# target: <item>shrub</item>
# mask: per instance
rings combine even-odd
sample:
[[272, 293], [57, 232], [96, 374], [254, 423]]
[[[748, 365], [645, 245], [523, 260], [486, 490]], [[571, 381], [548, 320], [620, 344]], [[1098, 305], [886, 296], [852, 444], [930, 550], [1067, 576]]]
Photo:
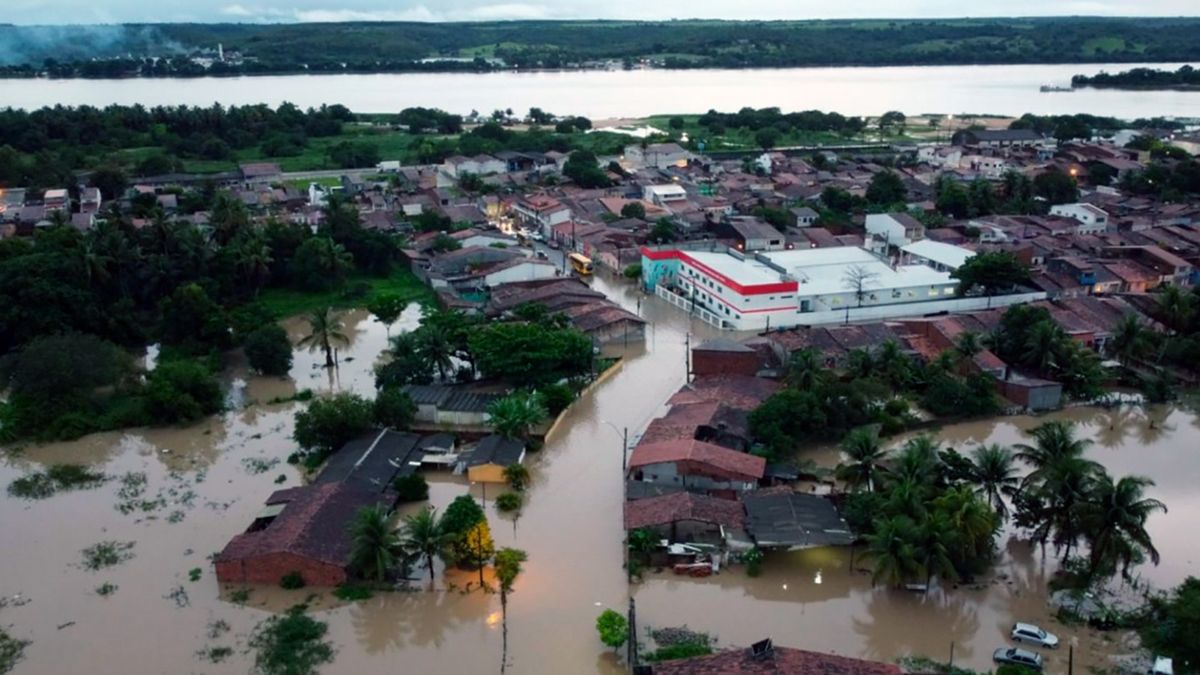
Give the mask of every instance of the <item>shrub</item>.
[[373, 405], [359, 396], [348, 393], [341, 393], [328, 398], [315, 399], [307, 409], [296, 412], [294, 438], [299, 445], [311, 454], [306, 459], [307, 466], [316, 466], [326, 457], [346, 443], [369, 429], [373, 418]]
[[628, 624], [626, 617], [611, 609], [607, 609], [597, 617], [596, 626], [602, 642], [607, 646], [617, 649], [627, 641], [628, 635]]
[[293, 356], [292, 347], [285, 330], [279, 325], [273, 323], [258, 328], [248, 335], [244, 344], [244, 350], [252, 369], [264, 375], [286, 376], [291, 368]]
[[520, 464], [514, 464], [507, 466], [504, 470], [504, 476], [512, 489], [518, 492], [524, 491], [528, 483], [530, 476], [528, 469]]
[[556, 416], [572, 404], [575, 399], [575, 393], [568, 385], [561, 383], [554, 383], [543, 387], [539, 389], [543, 404], [551, 416]]
[[622, 275], [628, 279], [637, 279], [641, 277], [643, 269], [641, 263], [634, 263], [625, 267]]
[[761, 567], [764, 556], [761, 550], [754, 548], [742, 555], [747, 568], [747, 575], [751, 577], [758, 577], [761, 573]]
[[302, 575], [299, 571], [293, 571], [284, 575], [280, 581], [280, 587], [284, 589], [291, 590], [299, 589], [305, 587], [306, 583]]
[[523, 498], [520, 493], [512, 492], [507, 492], [497, 497], [495, 501], [498, 509], [503, 512], [511, 512], [519, 510], [523, 503]]
[[328, 626], [305, 615], [306, 606], [297, 605], [284, 614], [271, 617], [258, 624], [247, 643], [255, 652], [255, 671], [263, 675], [307, 675], [316, 672], [316, 667], [333, 661], [334, 649], [324, 640]]
[[410, 475], [397, 477], [394, 482], [394, 486], [397, 493], [398, 500], [402, 502], [409, 502], [422, 501], [428, 499], [429, 489], [426, 479], [421, 474], [412, 474]]
[[368, 599], [373, 596], [373, 591], [368, 587], [355, 584], [344, 584], [337, 587], [333, 593], [335, 597], [344, 601], [352, 602]]
[[149, 376], [145, 395], [147, 412], [155, 423], [184, 423], [196, 420], [206, 415], [217, 413], [223, 409], [224, 403], [220, 385], [216, 377], [201, 363], [189, 360], [161, 362]]

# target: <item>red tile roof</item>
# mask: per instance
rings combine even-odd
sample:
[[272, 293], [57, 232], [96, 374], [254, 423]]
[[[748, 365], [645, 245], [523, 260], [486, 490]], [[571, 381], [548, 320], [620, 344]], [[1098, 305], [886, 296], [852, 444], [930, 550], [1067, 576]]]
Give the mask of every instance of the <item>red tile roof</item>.
[[628, 501], [624, 504], [624, 521], [626, 531], [644, 527], [666, 525], [679, 521], [695, 521], [731, 528], [741, 529], [744, 524], [745, 514], [742, 506], [739, 502], [685, 492], [679, 492], [662, 496]]
[[674, 440], [639, 444], [634, 450], [629, 461], [629, 468], [634, 470], [638, 467], [664, 463], [685, 462], [704, 464], [726, 473], [752, 480], [756, 480], [763, 477], [765, 469], [765, 459], [705, 442], [688, 439]]
[[903, 671], [895, 665], [783, 647], [774, 647], [768, 655], [756, 656], [748, 649], [731, 650], [710, 655], [670, 661], [656, 664], [652, 671], [654, 675], [747, 675], [772, 674], [805, 675], [898, 675]]

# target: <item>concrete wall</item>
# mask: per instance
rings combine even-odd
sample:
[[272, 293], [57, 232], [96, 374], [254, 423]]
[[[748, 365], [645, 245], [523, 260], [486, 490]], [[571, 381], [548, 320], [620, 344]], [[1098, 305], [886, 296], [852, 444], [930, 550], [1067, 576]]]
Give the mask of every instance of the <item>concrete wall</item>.
[[633, 472], [635, 479], [654, 484], [669, 485], [679, 485], [702, 490], [721, 491], [725, 490], [744, 491], [754, 489], [757, 485], [753, 482], [719, 479], [693, 473], [676, 462], [667, 462], [658, 464], [652, 464], [640, 467]]
[[347, 578], [346, 570], [342, 567], [283, 552], [279, 552], [230, 561], [222, 561], [215, 563], [218, 580], [224, 583], [246, 583], [278, 585], [284, 576], [293, 572], [299, 572], [308, 586], [321, 586], [330, 587], [344, 584]]

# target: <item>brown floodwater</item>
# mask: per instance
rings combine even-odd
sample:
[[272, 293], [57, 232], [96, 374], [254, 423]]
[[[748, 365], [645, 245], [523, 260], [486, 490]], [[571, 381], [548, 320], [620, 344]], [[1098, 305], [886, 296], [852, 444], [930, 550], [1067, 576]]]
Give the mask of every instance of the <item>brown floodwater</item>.
[[[325, 673], [469, 673], [498, 671], [501, 657], [499, 597], [465, 589], [479, 575], [437, 566], [433, 592], [422, 569], [411, 590], [347, 604], [318, 589], [254, 588], [244, 606], [233, 601], [235, 589], [217, 584], [208, 558], [248, 524], [270, 491], [300, 482], [299, 472], [282, 461], [295, 448], [290, 438], [297, 403], [267, 404], [303, 389], [373, 392], [372, 367], [386, 343], [386, 329], [363, 311], [345, 317], [351, 343], [341, 350], [338, 372], [326, 373], [320, 352], [298, 351], [290, 378], [258, 378], [236, 364], [231, 370], [232, 399], [246, 406], [183, 429], [143, 430], [93, 435], [77, 441], [11, 450], [0, 456], [0, 485], [54, 462], [86, 462], [113, 477], [142, 471], [148, 510], [121, 513], [120, 480], [34, 502], [0, 495], [0, 597], [11, 598], [0, 619], [12, 635], [33, 641], [16, 673], [246, 673], [252, 662], [245, 639], [259, 620], [299, 602], [309, 602], [338, 651]], [[496, 512], [497, 485], [487, 489], [487, 510], [497, 545], [523, 548], [530, 556], [509, 603], [509, 673], [618, 673], [622, 664], [596, 637], [594, 619], [605, 607], [624, 611], [630, 591], [622, 567], [621, 433], [626, 426], [634, 438], [684, 381], [686, 335], [697, 341], [709, 335], [707, 327], [623, 284], [597, 277], [595, 287], [640, 313], [651, 322], [645, 346], [629, 347], [621, 369], [573, 405], [539, 454], [531, 455], [532, 484], [519, 517]], [[715, 634], [723, 645], [743, 645], [769, 635], [781, 644], [886, 660], [917, 653], [945, 659], [953, 642], [956, 663], [984, 670], [1013, 620], [1038, 621], [1076, 645], [1077, 666], [1100, 665], [1121, 649], [1120, 637], [1062, 627], [1050, 619], [1044, 588], [1056, 562], [1006, 533], [996, 574], [978, 587], [931, 591], [927, 596], [872, 587], [868, 574], [851, 571], [846, 551], [823, 549], [769, 556], [761, 576], [750, 580], [736, 567], [702, 580], [651, 573], [633, 588], [640, 626], [688, 625]], [[1151, 493], [1167, 502], [1171, 512], [1153, 517], [1149, 527], [1164, 557], [1161, 566], [1138, 569], [1143, 578], [1161, 586], [1177, 583], [1194, 568], [1200, 545], [1188, 535], [1200, 471], [1194, 414], [1178, 409], [1127, 410], [1076, 409], [1056, 414], [1078, 420], [1097, 445], [1091, 452], [1116, 475], [1140, 472], [1159, 481]], [[981, 442], [1012, 443], [1041, 419], [1019, 417], [946, 427], [938, 435], [962, 450]], [[90, 572], [82, 568], [81, 549], [104, 540], [135, 542], [132, 559], [110, 568]], [[484, 496], [459, 476], [431, 474], [431, 505], [440, 508], [467, 491]], [[196, 651], [217, 645], [235, 648], [229, 660], [215, 665], [199, 658]], [[414, 305], [391, 329], [392, 334], [418, 325], [420, 312]], [[827, 466], [837, 462], [836, 450], [814, 449], [814, 459]], [[207, 629], [213, 621], [225, 621], [231, 630], [211, 639]], [[1052, 655], [1049, 671], [1064, 672], [1065, 652]], [[303, 321], [284, 323], [294, 341], [303, 335]], [[94, 590], [106, 582], [118, 588], [105, 598]]]

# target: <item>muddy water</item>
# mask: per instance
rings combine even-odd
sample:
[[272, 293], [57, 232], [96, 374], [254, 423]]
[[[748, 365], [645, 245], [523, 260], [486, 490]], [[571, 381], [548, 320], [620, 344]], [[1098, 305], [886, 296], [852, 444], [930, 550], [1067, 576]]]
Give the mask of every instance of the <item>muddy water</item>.
[[[21, 594], [32, 602], [0, 609], [0, 620], [13, 635], [34, 641], [17, 673], [245, 673], [253, 658], [244, 651], [247, 633], [268, 614], [307, 600], [328, 627], [338, 655], [325, 673], [493, 673], [500, 665], [499, 601], [495, 595], [464, 591], [478, 574], [438, 568], [433, 592], [422, 569], [412, 592], [390, 594], [347, 605], [320, 591], [255, 588], [244, 607], [232, 601], [233, 588], [218, 587], [207, 558], [246, 525], [273, 489], [299, 483], [298, 473], [282, 462], [258, 474], [244, 461], [282, 459], [294, 449], [289, 438], [296, 404], [266, 404], [301, 389], [373, 391], [371, 369], [386, 341], [385, 327], [359, 311], [345, 318], [351, 343], [340, 352], [341, 367], [332, 376], [321, 368], [322, 354], [299, 351], [289, 379], [256, 378], [235, 367], [231, 380], [248, 406], [185, 429], [104, 434], [4, 455], [0, 463], [0, 485], [51, 462], [85, 461], [116, 477], [130, 471], [146, 473], [145, 499], [163, 498], [149, 512], [119, 513], [118, 482], [31, 503], [0, 495], [0, 597]], [[530, 556], [509, 605], [510, 673], [620, 673], [620, 663], [597, 641], [593, 619], [605, 607], [624, 610], [629, 592], [621, 566], [621, 428], [636, 436], [684, 380], [686, 334], [702, 340], [707, 329], [654, 299], [642, 299], [640, 311], [651, 323], [645, 347], [630, 348], [621, 370], [581, 399], [529, 463], [534, 481], [518, 518], [495, 511], [496, 485], [486, 491], [487, 510], [497, 544], [524, 548]], [[653, 574], [634, 588], [640, 625], [688, 625], [715, 633], [723, 644], [745, 644], [769, 634], [780, 643], [889, 660], [914, 652], [945, 658], [953, 641], [957, 663], [985, 669], [1008, 624], [1017, 619], [1050, 622], [1042, 593], [1054, 563], [1007, 536], [997, 578], [980, 587], [920, 596], [873, 588], [866, 574], [851, 571], [844, 551], [816, 550], [768, 558], [762, 577], [748, 580], [737, 568], [705, 581]], [[1182, 524], [1193, 511], [1189, 491], [1200, 470], [1192, 437], [1197, 418], [1186, 412], [1161, 411], [1153, 429], [1139, 413], [1082, 411], [1064, 413], [1085, 422], [1084, 432], [1103, 441], [1092, 452], [1117, 474], [1135, 470], [1153, 476], [1172, 511], [1150, 523], [1163, 555], [1162, 567], [1143, 570], [1146, 578], [1165, 585], [1182, 579], [1200, 553]], [[1014, 418], [995, 423], [960, 425], [942, 430], [942, 437], [962, 448], [977, 442], [1014, 442], [1036, 419]], [[136, 541], [133, 559], [96, 573], [80, 569], [80, 549], [103, 540]], [[486, 495], [457, 476], [431, 475], [431, 503], [441, 509], [458, 494]], [[1074, 642], [1083, 663], [1101, 663], [1115, 648], [1095, 634], [1055, 628]], [[634, 310], [640, 298], [631, 288], [598, 278], [594, 285]], [[236, 654], [222, 664], [198, 660], [197, 649], [232, 646]], [[205, 635], [213, 620], [227, 621], [232, 631], [213, 639]], [[392, 333], [418, 325], [414, 307], [392, 329]], [[836, 453], [828, 449], [813, 453], [820, 464], [836, 463]], [[109, 598], [93, 590], [105, 581], [119, 587]], [[286, 324], [294, 340], [302, 336], [302, 322]], [[203, 576], [193, 583], [187, 573], [198, 566]], [[1059, 653], [1050, 671], [1063, 670]]]

